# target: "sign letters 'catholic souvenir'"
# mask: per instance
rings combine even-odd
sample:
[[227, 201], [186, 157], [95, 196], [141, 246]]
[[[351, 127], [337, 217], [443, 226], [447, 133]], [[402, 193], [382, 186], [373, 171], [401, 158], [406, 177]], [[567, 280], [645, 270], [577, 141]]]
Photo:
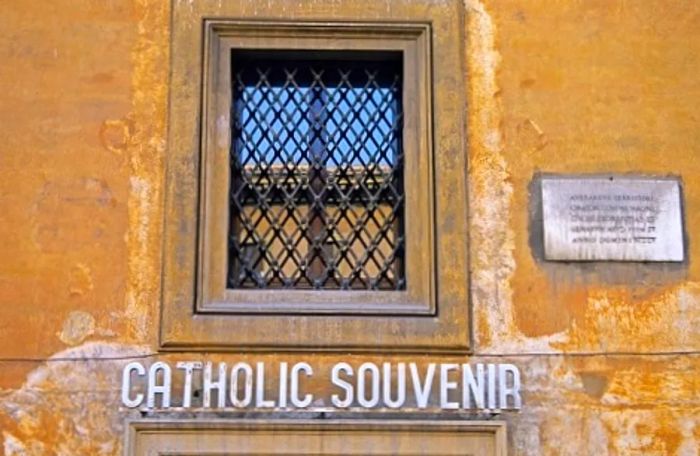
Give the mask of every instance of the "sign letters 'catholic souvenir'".
[[400, 409], [405, 408], [438, 408], [446, 410], [517, 410], [521, 408], [520, 373], [517, 367], [511, 364], [482, 364], [430, 363], [420, 367], [415, 363], [384, 363], [380, 365], [368, 362], [355, 367], [343, 361], [333, 365], [321, 380], [328, 382], [323, 394], [314, 391], [309, 387], [316, 372], [310, 364], [305, 362], [290, 363], [282, 362], [272, 365], [240, 362], [230, 366], [225, 363], [183, 361], [172, 366], [165, 362], [155, 362], [147, 368], [139, 362], [131, 362], [123, 368], [121, 397], [124, 407], [144, 409], [197, 408], [319, 409], [378, 408]]

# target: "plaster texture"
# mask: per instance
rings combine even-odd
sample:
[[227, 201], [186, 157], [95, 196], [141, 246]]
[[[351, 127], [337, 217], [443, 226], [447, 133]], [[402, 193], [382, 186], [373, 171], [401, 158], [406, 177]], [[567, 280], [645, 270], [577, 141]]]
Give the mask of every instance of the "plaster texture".
[[[697, 455], [700, 439], [700, 247], [694, 238], [700, 227], [700, 2], [683, 0], [491, 1], [465, 0], [470, 217], [464, 221], [464, 236], [469, 236], [474, 348], [473, 356], [325, 354], [158, 354], [157, 350], [166, 144], [170, 5], [166, 0], [55, 0], [48, 2], [5, 1], [0, 4], [0, 231], [0, 452], [6, 455], [43, 454], [120, 454], [125, 417], [138, 415], [119, 406], [121, 368], [130, 360], [290, 361], [311, 360], [321, 371], [338, 362], [514, 362], [522, 371], [524, 409], [500, 415], [509, 423], [509, 455]], [[679, 176], [683, 184], [687, 257], [683, 264], [564, 264], [543, 262], [533, 235], [537, 228], [530, 201], [534, 176], [540, 173], [626, 173]]]

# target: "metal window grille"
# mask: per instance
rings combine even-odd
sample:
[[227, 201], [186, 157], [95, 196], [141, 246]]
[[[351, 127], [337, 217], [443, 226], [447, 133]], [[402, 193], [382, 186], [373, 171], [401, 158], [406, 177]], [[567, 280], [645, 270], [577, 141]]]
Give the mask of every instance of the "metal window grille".
[[402, 129], [402, 54], [393, 52], [267, 51], [233, 50], [232, 55], [232, 83], [233, 87], [228, 288], [254, 289], [383, 290], [405, 290], [404, 259], [405, 255]]

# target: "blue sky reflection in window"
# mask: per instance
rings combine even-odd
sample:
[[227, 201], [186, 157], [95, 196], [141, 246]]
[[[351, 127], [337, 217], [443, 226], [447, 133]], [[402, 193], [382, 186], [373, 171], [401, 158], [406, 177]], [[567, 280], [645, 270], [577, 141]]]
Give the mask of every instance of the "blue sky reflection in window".
[[231, 173], [231, 223], [229, 249], [229, 288], [404, 289], [403, 187], [402, 116], [402, 60], [399, 52], [257, 51], [234, 50], [232, 56], [233, 83]]

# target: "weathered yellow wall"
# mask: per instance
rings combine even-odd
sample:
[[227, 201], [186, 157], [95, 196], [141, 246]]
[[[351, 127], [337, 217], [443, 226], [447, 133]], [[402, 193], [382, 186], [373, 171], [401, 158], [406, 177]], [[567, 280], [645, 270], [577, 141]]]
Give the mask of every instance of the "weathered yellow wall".
[[[517, 364], [523, 372], [524, 408], [507, 414], [512, 454], [698, 454], [700, 436], [700, 246], [694, 238], [700, 224], [700, 2], [685, 0], [504, 0], [484, 2], [467, 0], [471, 216], [464, 230], [471, 237], [472, 298], [476, 355], [469, 361], [506, 360]], [[121, 366], [132, 357], [156, 360], [167, 101], [169, 4], [164, 0], [53, 0], [49, 2], [7, 0], [0, 3], [0, 199], [0, 421], [5, 454], [119, 454], [125, 416], [118, 399]], [[529, 187], [535, 172], [608, 172], [681, 175], [684, 185], [689, 264], [678, 267], [639, 265], [578, 266], [545, 264], [535, 258], [529, 237]], [[269, 361], [307, 359], [322, 367], [342, 360], [387, 360], [378, 356], [249, 355], [229, 354], [211, 358]], [[164, 359], [208, 359], [206, 355], [180, 354]], [[428, 362], [427, 357], [391, 357]]]

